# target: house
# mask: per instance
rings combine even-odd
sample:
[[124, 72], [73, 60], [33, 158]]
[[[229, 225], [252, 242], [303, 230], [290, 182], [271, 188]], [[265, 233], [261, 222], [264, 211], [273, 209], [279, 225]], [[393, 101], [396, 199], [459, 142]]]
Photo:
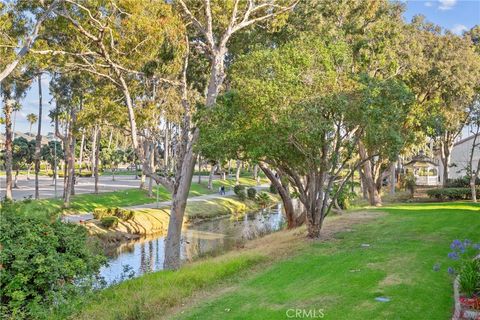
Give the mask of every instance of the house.
[[[448, 169], [449, 175], [449, 179], [455, 179], [463, 177], [467, 175], [470, 165], [470, 155], [475, 135], [471, 135], [467, 137], [459, 140], [455, 143], [452, 150], [450, 160], [450, 164]], [[474, 169], [480, 157], [480, 148], [478, 145], [474, 151], [473, 159]], [[439, 171], [442, 178], [444, 167], [443, 166], [440, 161]], [[478, 137], [476, 143], [480, 143], [480, 137]], [[440, 159], [439, 154], [436, 158]]]

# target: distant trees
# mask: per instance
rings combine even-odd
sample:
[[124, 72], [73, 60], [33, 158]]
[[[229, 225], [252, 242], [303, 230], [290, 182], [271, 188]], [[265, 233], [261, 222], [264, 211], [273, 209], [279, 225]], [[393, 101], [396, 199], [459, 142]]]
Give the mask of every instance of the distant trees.
[[35, 124], [38, 120], [38, 116], [36, 114], [30, 113], [31, 114], [27, 114], [26, 118], [30, 125], [29, 134], [30, 136], [32, 133], [32, 128], [33, 124]]

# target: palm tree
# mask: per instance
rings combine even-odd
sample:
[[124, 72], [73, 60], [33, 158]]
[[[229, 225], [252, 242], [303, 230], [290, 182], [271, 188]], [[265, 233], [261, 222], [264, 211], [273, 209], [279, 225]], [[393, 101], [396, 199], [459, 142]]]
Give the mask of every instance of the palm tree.
[[31, 131], [32, 133], [32, 128], [33, 124], [37, 122], [38, 120], [38, 118], [36, 114], [32, 113], [31, 113], [26, 116], [27, 121], [30, 123], [30, 129], [29, 133], [30, 137], [32, 134]]

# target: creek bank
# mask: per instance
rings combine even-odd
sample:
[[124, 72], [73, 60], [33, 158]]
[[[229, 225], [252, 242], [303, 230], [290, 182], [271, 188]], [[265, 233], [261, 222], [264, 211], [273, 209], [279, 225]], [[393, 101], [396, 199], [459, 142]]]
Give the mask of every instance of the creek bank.
[[[84, 224], [89, 231], [90, 235], [98, 238], [107, 247], [111, 247], [126, 241], [139, 239], [146, 236], [155, 235], [160, 236], [166, 234], [168, 227], [170, 208], [167, 206], [156, 209], [144, 209], [136, 210], [133, 218], [129, 220], [120, 220], [117, 226], [109, 229], [102, 226], [99, 220], [90, 220]], [[243, 217], [247, 213], [262, 209], [258, 203], [250, 199], [240, 200], [235, 196], [227, 196], [227, 197], [196, 201], [188, 203], [186, 208], [185, 215], [184, 227], [194, 224], [227, 216], [238, 219]], [[279, 202], [278, 196], [269, 193], [270, 200], [268, 206], [269, 208]]]

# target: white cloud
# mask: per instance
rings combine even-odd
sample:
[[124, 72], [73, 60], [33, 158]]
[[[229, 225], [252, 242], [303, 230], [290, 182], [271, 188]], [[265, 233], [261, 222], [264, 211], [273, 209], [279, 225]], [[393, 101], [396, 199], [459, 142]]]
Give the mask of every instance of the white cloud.
[[468, 30], [468, 29], [465, 25], [459, 24], [457, 24], [452, 28], [451, 29], [452, 32], [458, 35], [462, 35], [463, 32]]
[[433, 3], [429, 1], [428, 1], [423, 4], [427, 7], [432, 7]]
[[457, 2], [457, 0], [438, 0], [440, 4], [438, 8], [441, 10], [449, 10], [455, 6]]

